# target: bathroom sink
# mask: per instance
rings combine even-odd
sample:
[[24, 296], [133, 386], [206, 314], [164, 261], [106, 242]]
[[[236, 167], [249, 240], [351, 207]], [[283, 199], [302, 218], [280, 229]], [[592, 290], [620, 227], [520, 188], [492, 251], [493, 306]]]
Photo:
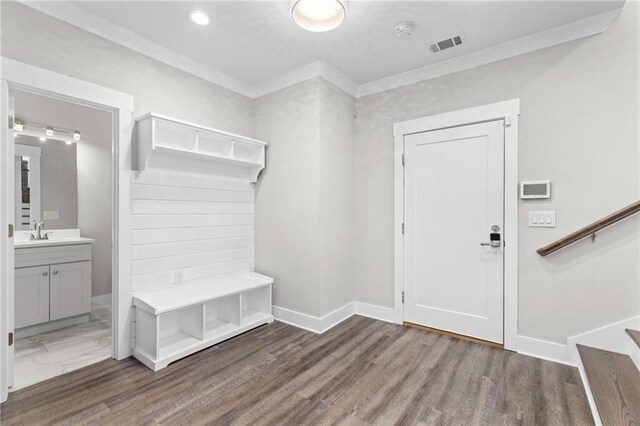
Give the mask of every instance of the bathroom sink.
[[87, 244], [96, 241], [93, 239], [81, 237], [70, 237], [68, 238], [51, 238], [47, 240], [17, 240], [14, 242], [14, 246], [16, 249], [23, 248], [30, 248], [44, 246], [74, 245], [75, 244]]

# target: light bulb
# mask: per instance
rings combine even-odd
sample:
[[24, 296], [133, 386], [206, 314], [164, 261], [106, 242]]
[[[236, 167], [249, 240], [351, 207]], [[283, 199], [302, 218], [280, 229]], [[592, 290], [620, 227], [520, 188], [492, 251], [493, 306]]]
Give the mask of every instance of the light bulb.
[[316, 32], [322, 32], [329, 31], [336, 28], [342, 24], [346, 16], [346, 0], [291, 0], [291, 15], [295, 23], [305, 30]]
[[76, 130], [73, 134], [73, 138], [75, 141], [79, 141], [80, 140], [80, 136], [81, 136], [80, 132]]
[[46, 135], [49, 136], [53, 136], [53, 127], [50, 127], [50, 126], [46, 128]]
[[210, 19], [208, 15], [204, 12], [199, 10], [193, 10], [188, 13], [188, 14], [190, 18], [194, 23], [198, 25], [205, 26], [209, 24], [210, 23]]

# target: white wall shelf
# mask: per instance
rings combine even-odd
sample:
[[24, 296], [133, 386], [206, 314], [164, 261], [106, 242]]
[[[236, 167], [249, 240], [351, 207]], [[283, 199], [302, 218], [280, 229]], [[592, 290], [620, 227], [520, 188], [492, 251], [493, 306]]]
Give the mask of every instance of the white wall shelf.
[[134, 293], [133, 303], [136, 308], [136, 337], [134, 349], [134, 356], [147, 366], [155, 371], [165, 367], [172, 362], [242, 333], [255, 327], [274, 321], [271, 309], [271, 294], [272, 278], [251, 272], [229, 276], [175, 285], [168, 287]]
[[167, 169], [195, 173], [202, 173], [246, 179], [255, 183], [260, 172], [264, 167], [266, 142], [238, 135], [153, 113], [149, 113], [137, 118], [138, 146], [138, 168], [142, 171], [152, 169]]

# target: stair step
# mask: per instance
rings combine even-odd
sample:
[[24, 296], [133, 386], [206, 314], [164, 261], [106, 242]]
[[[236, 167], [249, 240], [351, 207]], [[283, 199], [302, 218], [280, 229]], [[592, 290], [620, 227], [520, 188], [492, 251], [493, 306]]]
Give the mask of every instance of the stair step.
[[640, 372], [628, 355], [608, 351], [582, 345], [577, 346], [584, 368], [603, 426], [610, 426], [640, 424]]
[[631, 329], [626, 329], [626, 331], [630, 336], [639, 348], [640, 346], [640, 331]]

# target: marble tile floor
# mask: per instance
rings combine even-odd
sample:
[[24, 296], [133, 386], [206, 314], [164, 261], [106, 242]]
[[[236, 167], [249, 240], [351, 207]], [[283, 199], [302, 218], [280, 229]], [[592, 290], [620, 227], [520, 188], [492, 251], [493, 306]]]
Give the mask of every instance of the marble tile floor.
[[111, 357], [111, 305], [93, 305], [89, 322], [16, 340], [15, 345], [15, 367], [14, 384], [11, 391], [27, 387], [31, 385], [74, 370], [93, 364]]

